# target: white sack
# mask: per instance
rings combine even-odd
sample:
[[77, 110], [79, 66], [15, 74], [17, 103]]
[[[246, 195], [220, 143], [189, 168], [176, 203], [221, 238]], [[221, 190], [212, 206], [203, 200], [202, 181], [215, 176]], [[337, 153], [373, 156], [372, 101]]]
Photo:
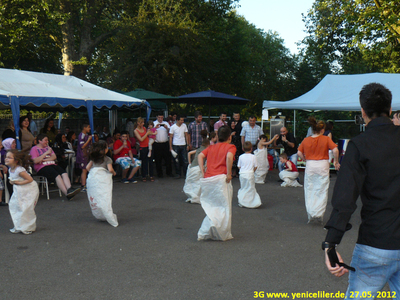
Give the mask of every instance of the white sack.
[[200, 204], [200, 198], [201, 190], [200, 179], [202, 178], [202, 174], [199, 166], [192, 167], [191, 168], [189, 164], [186, 176], [185, 184], [183, 188], [184, 193], [185, 193], [188, 198], [186, 202], [192, 203], [196, 203]]
[[255, 180], [254, 171], [246, 171], [242, 172], [241, 170], [239, 178], [240, 180], [240, 188], [238, 192], [238, 202], [240, 206], [248, 208], [255, 208], [259, 207], [262, 203], [259, 195], [256, 190], [255, 185]]
[[254, 152], [258, 166], [255, 172], [255, 183], [259, 184], [263, 184], [265, 183], [265, 179], [269, 169], [268, 155], [268, 151], [265, 148], [261, 150], [257, 148]]
[[302, 187], [302, 185], [298, 183], [296, 179], [298, 178], [299, 174], [299, 172], [293, 172], [286, 170], [284, 170], [279, 173], [279, 175], [280, 179], [284, 181], [281, 185], [281, 186], [286, 187]]
[[328, 192], [330, 180], [329, 179], [329, 160], [307, 160], [306, 165], [304, 181], [305, 202], [308, 216], [308, 219], [314, 218], [318, 218], [323, 217], [325, 212], [328, 198]]
[[204, 210], [206, 215], [198, 232], [198, 240], [204, 240], [209, 239], [226, 241], [233, 238], [231, 234], [232, 201], [233, 190], [231, 182], [226, 183], [226, 174], [222, 174], [207, 178], [203, 178], [200, 180], [201, 184], [201, 194], [200, 199], [201, 205]]
[[9, 209], [14, 226], [15, 230], [25, 232], [32, 231], [36, 231], [36, 215], [34, 210], [39, 196], [39, 190], [36, 180], [24, 185], [13, 185], [13, 193], [9, 203]]
[[113, 213], [112, 204], [112, 193], [113, 185], [112, 174], [105, 169], [100, 167], [95, 167], [90, 170], [87, 181], [87, 194], [92, 213], [94, 217], [102, 221], [107, 221], [111, 226], [117, 227], [118, 225], [117, 216]]

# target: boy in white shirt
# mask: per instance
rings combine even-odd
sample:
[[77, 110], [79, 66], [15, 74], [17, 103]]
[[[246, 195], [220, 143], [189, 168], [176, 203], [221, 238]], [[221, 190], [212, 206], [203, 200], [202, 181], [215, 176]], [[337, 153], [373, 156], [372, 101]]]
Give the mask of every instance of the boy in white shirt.
[[251, 208], [255, 208], [259, 207], [262, 203], [259, 195], [256, 190], [255, 185], [255, 180], [254, 173], [257, 168], [257, 162], [256, 158], [252, 153], [252, 145], [250, 141], [246, 141], [243, 146], [245, 153], [239, 156], [238, 164], [237, 165], [240, 171], [240, 188], [238, 192], [238, 205], [241, 207]]

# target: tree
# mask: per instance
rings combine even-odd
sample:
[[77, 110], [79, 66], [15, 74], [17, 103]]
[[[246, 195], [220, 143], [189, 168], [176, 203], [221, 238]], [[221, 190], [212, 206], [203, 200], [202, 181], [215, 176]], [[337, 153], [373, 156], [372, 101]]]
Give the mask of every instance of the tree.
[[316, 0], [313, 7], [305, 18], [306, 25], [308, 29], [309, 35], [304, 41], [304, 45], [311, 46], [315, 43], [320, 51], [320, 56], [330, 63], [331, 69], [336, 72], [346, 73], [363, 72], [398, 72], [400, 68], [399, 56], [400, 50], [400, 20], [399, 16], [400, 8], [396, 1], [388, 0]]

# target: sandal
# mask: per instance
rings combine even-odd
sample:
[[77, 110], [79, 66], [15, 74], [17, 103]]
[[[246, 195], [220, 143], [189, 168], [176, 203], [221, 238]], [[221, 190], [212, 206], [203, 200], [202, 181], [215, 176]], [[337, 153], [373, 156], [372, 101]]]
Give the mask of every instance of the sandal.
[[154, 177], [150, 177], [150, 181], [153, 182], [154, 182]]
[[142, 179], [142, 182], [146, 182], [146, 178], [144, 176]]

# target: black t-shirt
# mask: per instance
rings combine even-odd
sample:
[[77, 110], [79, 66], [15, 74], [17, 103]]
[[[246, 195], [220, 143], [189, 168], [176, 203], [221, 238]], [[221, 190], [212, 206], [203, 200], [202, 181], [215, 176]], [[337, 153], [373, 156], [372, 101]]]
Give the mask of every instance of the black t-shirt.
[[289, 142], [294, 143], [294, 147], [293, 148], [288, 145], [288, 143], [282, 141], [282, 135], [280, 135], [278, 139], [276, 141], [276, 145], [282, 144], [285, 150], [285, 153], [289, 156], [290, 156], [297, 153], [297, 150], [298, 146], [296, 142], [296, 140], [293, 134], [291, 133], [287, 133], [286, 136], [286, 138]]

